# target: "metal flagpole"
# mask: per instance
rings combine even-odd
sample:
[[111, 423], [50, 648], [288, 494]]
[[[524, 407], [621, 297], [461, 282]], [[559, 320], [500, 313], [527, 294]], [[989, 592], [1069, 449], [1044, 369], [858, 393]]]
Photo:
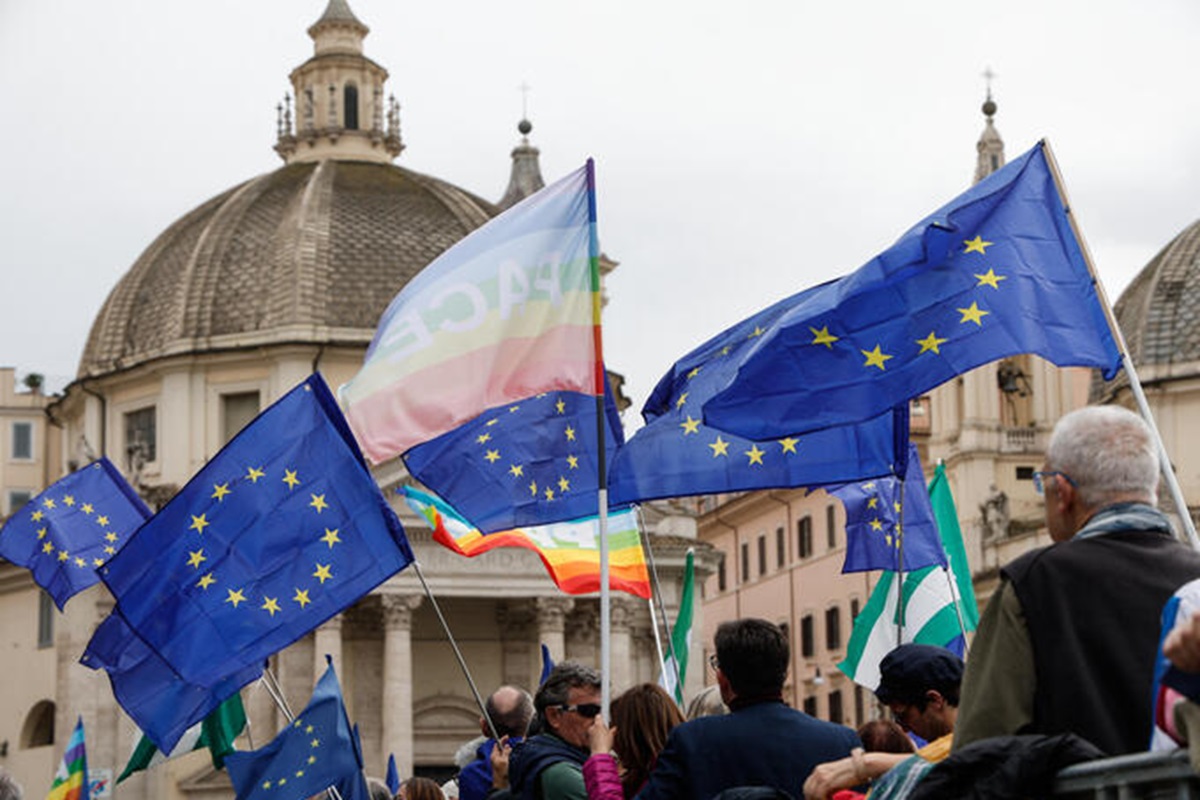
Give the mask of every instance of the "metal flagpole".
[[[262, 678], [260, 680], [263, 686], [279, 708], [284, 714], [289, 724], [295, 720], [295, 716], [286, 700], [281, 687], [269, 667], [264, 669]], [[336, 786], [331, 786], [326, 791], [327, 796], [332, 800], [343, 800], [340, 792]]]
[[[661, 587], [652, 550], [647, 536], [642, 546], [647, 560], [652, 592], [651, 606], [652, 618], [652, 623], [658, 648], [660, 671], [664, 662], [662, 647], [659, 641], [658, 625], [654, 620], [654, 599], [657, 599], [659, 614], [662, 620], [663, 630], [666, 634], [667, 650], [675, 675], [676, 684], [682, 688], [679, 671], [679, 661], [674, 649], [672, 632], [661, 591]], [[640, 541], [643, 534], [644, 527], [642, 523], [640, 506], [638, 510], [639, 532]]]
[[1061, 173], [1048, 141], [1043, 139], [1041, 144], [1061, 202], [1079, 246], [1110, 329], [1121, 355], [1122, 366], [1129, 380], [1131, 390], [1141, 415], [1152, 432], [1159, 458], [1161, 471], [1174, 502], [1188, 541], [1195, 549], [1200, 550], [1200, 540], [1168, 454], [1145, 395], [1123, 335], [1114, 315], [1085, 240], [1073, 214]]

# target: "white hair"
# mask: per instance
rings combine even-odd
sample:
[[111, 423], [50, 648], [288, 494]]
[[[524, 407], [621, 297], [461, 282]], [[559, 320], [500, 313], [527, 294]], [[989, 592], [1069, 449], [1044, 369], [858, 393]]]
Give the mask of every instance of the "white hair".
[[1073, 481], [1084, 505], [1092, 509], [1121, 498], [1134, 498], [1152, 505], [1156, 503], [1159, 474], [1159, 460], [1150, 429], [1139, 416], [1121, 406], [1087, 406], [1063, 416], [1054, 428], [1047, 451], [1046, 460], [1049, 469], [1062, 471]]
[[22, 800], [23, 794], [22, 787], [14, 781], [10, 773], [0, 767], [0, 800]]

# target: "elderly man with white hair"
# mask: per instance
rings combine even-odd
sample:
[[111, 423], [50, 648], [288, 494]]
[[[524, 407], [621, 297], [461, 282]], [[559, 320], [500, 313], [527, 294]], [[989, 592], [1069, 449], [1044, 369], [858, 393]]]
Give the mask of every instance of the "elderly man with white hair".
[[1200, 554], [1176, 540], [1168, 518], [1156, 508], [1159, 466], [1153, 438], [1142, 418], [1117, 406], [1092, 406], [1064, 415], [1053, 431], [1042, 470], [1034, 474], [1035, 488], [1044, 495], [1046, 522], [1053, 544], [1027, 553], [1001, 569], [1002, 582], [988, 604], [967, 660], [953, 748], [995, 735], [1075, 733], [1111, 755], [1146, 750], [1152, 727], [1151, 691], [1161, 609], [1178, 586], [1200, 576]]

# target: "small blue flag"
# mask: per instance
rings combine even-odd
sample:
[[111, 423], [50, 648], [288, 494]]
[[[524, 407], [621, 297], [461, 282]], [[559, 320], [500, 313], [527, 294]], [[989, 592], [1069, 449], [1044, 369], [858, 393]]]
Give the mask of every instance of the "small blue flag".
[[69, 598], [99, 581], [98, 570], [152, 513], [107, 458], [101, 458], [57, 481], [11, 516], [0, 530], [0, 556], [14, 564], [29, 569], [35, 582], [45, 589], [61, 611]]
[[736, 379], [704, 403], [703, 418], [707, 424], [759, 440], [866, 420], [928, 391], [956, 375], [1002, 357], [1030, 352], [1061, 366], [1097, 367], [1110, 379], [1120, 366], [1120, 357], [1095, 286], [1049, 167], [1044, 141], [914, 226], [892, 247], [850, 275], [812, 290], [764, 333], [760, 343], [740, 357]]
[[940, 540], [916, 447], [910, 443], [901, 504], [901, 480], [894, 475], [826, 488], [827, 492], [842, 500], [846, 515], [846, 553], [842, 573], [878, 570], [898, 571], [901, 565], [906, 572], [934, 565], [946, 566], [946, 556]]
[[361, 764], [334, 670], [331, 663], [314, 689], [309, 705], [271, 742], [260, 750], [231, 753], [225, 757], [225, 765], [235, 789], [237, 800], [301, 800], [319, 794], [329, 787], [357, 777], [361, 781]]
[[[258, 675], [261, 662], [350, 605], [412, 561], [412, 554], [399, 522], [370, 475], [332, 395], [319, 375], [313, 375], [261, 414], [221, 450], [156, 516], [144, 525], [102, 570], [102, 578], [117, 601], [112, 615], [122, 621], [101, 624], [83, 657], [86, 666], [108, 669], [115, 686], [132, 659], [123, 649], [135, 638], [158, 654], [152, 674], [165, 678], [167, 672], [195, 691], [185, 709], [155, 704], [150, 714], [124, 708], [162, 751], [169, 752], [183, 730], [202, 719], [239, 686]], [[153, 695], [156, 687], [138, 686], [138, 697]]]
[[[410, 473], [484, 533], [549, 524], [597, 514], [598, 457], [595, 395], [561, 391], [548, 393], [486, 411], [469, 422], [437, 438], [407, 450], [403, 459]], [[615, 449], [623, 440], [621, 425], [611, 391], [606, 391], [606, 441], [610, 462]]]
[[389, 753], [385, 784], [393, 796], [399, 791], [400, 785], [400, 781], [396, 765], [394, 754]]
[[681, 358], [655, 387], [642, 412], [646, 422], [617, 453], [611, 464], [609, 477], [610, 503], [625, 504], [660, 498], [771, 488], [827, 484], [891, 474], [896, 465], [897, 444], [907, 437], [906, 417], [887, 412], [865, 423], [801, 436], [786, 434], [768, 441], [753, 441], [704, 425], [701, 409], [705, 402], [734, 379], [738, 363], [755, 345], [765, 331], [811, 291], [785, 299], [727, 329]]
[[555, 665], [548, 646], [544, 643], [540, 644], [541, 654], [541, 660], [542, 666], [538, 684], [539, 688], [543, 685], [553, 670]]

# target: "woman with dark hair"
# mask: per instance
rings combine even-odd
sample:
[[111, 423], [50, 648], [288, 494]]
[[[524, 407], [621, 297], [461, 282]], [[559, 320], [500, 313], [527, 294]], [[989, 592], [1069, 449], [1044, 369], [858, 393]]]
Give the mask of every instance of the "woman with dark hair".
[[644, 683], [631, 688], [614, 700], [611, 707], [612, 727], [607, 726], [602, 717], [597, 717], [589, 731], [592, 756], [584, 763], [583, 772], [589, 800], [620, 800], [634, 797], [645, 783], [672, 729], [685, 721], [683, 715], [670, 695], [656, 684]]
[[431, 779], [423, 777], [414, 777], [402, 783], [396, 796], [397, 800], [445, 800], [445, 796], [441, 790], [439, 784]]

